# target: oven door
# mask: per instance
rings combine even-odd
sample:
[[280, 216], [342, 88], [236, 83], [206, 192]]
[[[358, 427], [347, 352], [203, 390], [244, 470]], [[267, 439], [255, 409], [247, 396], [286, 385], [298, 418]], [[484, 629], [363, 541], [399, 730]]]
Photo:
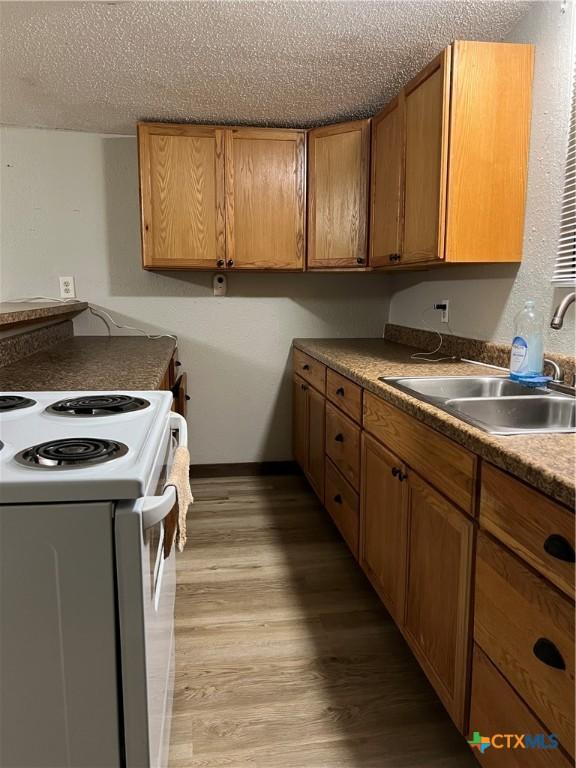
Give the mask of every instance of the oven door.
[[163, 487], [171, 466], [173, 453], [177, 445], [187, 445], [186, 423], [179, 415], [171, 413], [169, 433], [158, 458], [155, 474], [156, 494], [139, 499], [129, 512], [116, 514], [116, 529], [123, 699], [126, 764], [129, 768], [163, 768], [167, 767], [174, 679], [174, 610], [176, 581], [175, 572], [175, 548], [174, 544], [168, 557], [164, 557], [165, 518], [170, 514], [176, 500], [174, 487]]

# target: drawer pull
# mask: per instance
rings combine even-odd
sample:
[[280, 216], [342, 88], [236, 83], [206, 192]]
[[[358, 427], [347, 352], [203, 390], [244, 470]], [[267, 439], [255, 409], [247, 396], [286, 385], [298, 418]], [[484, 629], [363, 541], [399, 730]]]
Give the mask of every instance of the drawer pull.
[[574, 563], [576, 559], [575, 554], [575, 550], [566, 538], [558, 534], [551, 534], [546, 540], [544, 544], [544, 550], [553, 557], [562, 561]]
[[305, 384], [301, 384], [301, 389], [305, 391], [308, 390], [308, 385]]
[[339, 387], [336, 391], [336, 395], [340, 396], [344, 396], [344, 389], [343, 387]]
[[334, 497], [334, 501], [335, 503], [342, 504], [342, 497], [340, 494], [336, 494]]
[[401, 470], [397, 467], [393, 467], [391, 471], [391, 472], [394, 477], [398, 477], [401, 473]]
[[539, 638], [533, 646], [533, 652], [536, 657], [546, 665], [559, 670], [565, 670], [566, 666], [565, 662], [560, 652], [553, 642], [545, 638]]
[[302, 369], [306, 371], [310, 370], [310, 365], [308, 364], [303, 364]]
[[334, 438], [336, 442], [343, 443], [344, 441], [344, 437], [342, 433], [338, 433]]

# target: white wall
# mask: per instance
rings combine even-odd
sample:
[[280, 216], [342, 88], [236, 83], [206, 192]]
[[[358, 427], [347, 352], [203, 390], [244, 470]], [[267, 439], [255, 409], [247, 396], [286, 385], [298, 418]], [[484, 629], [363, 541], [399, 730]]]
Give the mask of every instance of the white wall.
[[[59, 275], [75, 275], [79, 297], [109, 310], [122, 321], [152, 330], [178, 334], [181, 360], [189, 375], [192, 460], [201, 463], [290, 459], [291, 399], [288, 366], [292, 337], [381, 336], [388, 312], [387, 277], [364, 274], [234, 274], [229, 277], [229, 296], [217, 299], [211, 295], [211, 273], [145, 273], [140, 266], [136, 139], [29, 129], [3, 128], [1, 134], [2, 229], [0, 282], [3, 299], [39, 294], [57, 296]], [[84, 313], [75, 322], [77, 334], [105, 333], [102, 323]]]
[[531, 42], [536, 44], [536, 53], [532, 128], [523, 262], [520, 266], [508, 265], [457, 267], [394, 276], [390, 310], [390, 322], [424, 328], [447, 329], [437, 321], [437, 313], [426, 311], [434, 302], [448, 298], [450, 302], [450, 326], [454, 334], [509, 343], [511, 339], [514, 317], [528, 298], [535, 298], [546, 319], [545, 350], [572, 354], [574, 350], [574, 308], [569, 309], [562, 331], [553, 331], [547, 327], [554, 307], [567, 290], [553, 288], [550, 283], [558, 237], [560, 205], [563, 186], [563, 162], [567, 138], [569, 107], [571, 30], [574, 22], [574, 4], [569, 3], [564, 14], [560, 2], [541, 2], [534, 5], [509, 36], [510, 42]]

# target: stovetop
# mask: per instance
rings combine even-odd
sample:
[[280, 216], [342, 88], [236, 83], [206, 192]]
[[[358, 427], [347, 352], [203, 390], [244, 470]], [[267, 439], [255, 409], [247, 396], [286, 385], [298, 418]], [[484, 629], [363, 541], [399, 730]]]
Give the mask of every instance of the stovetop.
[[23, 503], [134, 499], [145, 495], [159, 454], [163, 457], [169, 436], [169, 417], [172, 400], [171, 392], [40, 392], [0, 393], [0, 503]]

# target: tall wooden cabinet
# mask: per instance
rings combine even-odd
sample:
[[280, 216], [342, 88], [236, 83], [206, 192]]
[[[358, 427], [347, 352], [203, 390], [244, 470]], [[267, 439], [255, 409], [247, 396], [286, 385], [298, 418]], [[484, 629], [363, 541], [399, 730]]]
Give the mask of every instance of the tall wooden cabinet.
[[[445, 263], [516, 262], [522, 259], [522, 250], [531, 110], [531, 93], [534, 49], [532, 45], [458, 41], [446, 49], [403, 89], [399, 97], [373, 118], [372, 155], [371, 264], [373, 268]], [[400, 164], [400, 200], [398, 204], [398, 170]], [[402, 140], [398, 140], [396, 130], [402, 130]]]
[[308, 139], [309, 163], [308, 190], [308, 269], [339, 269], [364, 268], [367, 263], [369, 162], [370, 152], [370, 120], [360, 120], [317, 128], [310, 131]]
[[302, 270], [305, 264], [306, 131], [282, 129], [231, 128], [142, 123], [138, 126], [142, 225], [143, 264], [145, 268], [166, 269], [209, 269]]

